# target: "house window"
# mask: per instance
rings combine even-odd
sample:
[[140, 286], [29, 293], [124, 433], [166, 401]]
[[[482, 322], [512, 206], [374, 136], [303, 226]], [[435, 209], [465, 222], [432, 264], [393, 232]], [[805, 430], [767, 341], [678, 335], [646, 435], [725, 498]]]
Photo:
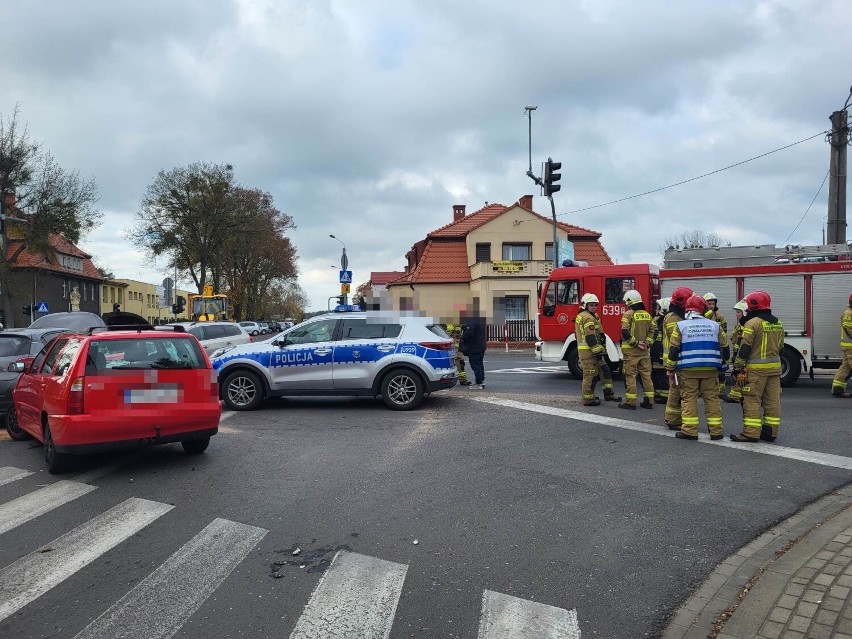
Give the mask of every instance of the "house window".
[[552, 241], [545, 244], [545, 261], [552, 262], [554, 261], [554, 256], [553, 245]]
[[527, 311], [528, 305], [528, 296], [506, 296], [504, 299], [504, 311], [506, 320], [524, 320], [528, 319]]
[[530, 261], [531, 245], [529, 244], [503, 244], [502, 251], [502, 260], [525, 261]]
[[113, 287], [109, 287], [110, 293], [110, 301], [111, 303], [115, 303], [115, 288]]
[[63, 291], [62, 298], [67, 300], [70, 293], [69, 285], [69, 281], [64, 279], [63, 284]]
[[622, 303], [624, 294], [627, 291], [635, 288], [635, 280], [632, 278], [610, 278], [606, 279], [606, 284], [605, 303]]
[[476, 263], [485, 262], [491, 262], [491, 243], [476, 243]]
[[108, 301], [108, 294], [107, 290], [108, 286], [102, 285], [102, 299], [103, 303], [107, 303]]
[[118, 292], [118, 302], [122, 304], [123, 304], [123, 289], [119, 289]]

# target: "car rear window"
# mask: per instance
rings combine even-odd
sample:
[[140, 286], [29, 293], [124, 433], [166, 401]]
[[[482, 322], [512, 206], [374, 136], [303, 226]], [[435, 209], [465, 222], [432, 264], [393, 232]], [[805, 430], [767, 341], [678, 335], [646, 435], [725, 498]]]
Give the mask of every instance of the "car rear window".
[[206, 369], [207, 365], [197, 340], [186, 337], [175, 337], [150, 339], [138, 338], [95, 340], [90, 342], [87, 358], [87, 374], [94, 374], [98, 372], [113, 370], [169, 369]]
[[225, 335], [230, 337], [243, 335], [244, 333], [242, 329], [235, 325], [224, 325], [222, 327], [224, 331]]
[[450, 337], [441, 325], [429, 325], [427, 328], [434, 334], [444, 339], [450, 339]]
[[29, 354], [31, 342], [29, 338], [22, 336], [4, 335], [0, 334], [0, 357], [5, 357], [20, 356]]

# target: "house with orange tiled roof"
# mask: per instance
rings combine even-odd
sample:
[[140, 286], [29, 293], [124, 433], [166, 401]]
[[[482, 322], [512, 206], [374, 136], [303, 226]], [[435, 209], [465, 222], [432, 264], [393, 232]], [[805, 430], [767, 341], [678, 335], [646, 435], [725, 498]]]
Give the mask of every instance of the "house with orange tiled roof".
[[[22, 230], [17, 224], [7, 224], [4, 239], [6, 264], [9, 268], [9, 290], [1, 293], [11, 298], [12, 316], [0, 318], [6, 328], [28, 326], [32, 319], [39, 317], [39, 306], [51, 313], [71, 310], [71, 295], [75, 288], [80, 296], [79, 310], [100, 314], [100, 287], [105, 278], [92, 261], [90, 256], [60, 234], [50, 233], [49, 238], [50, 250], [42, 253], [31, 250], [24, 241]], [[32, 314], [24, 315], [21, 308], [33, 305]]]
[[[446, 322], [458, 321], [460, 311], [467, 309], [483, 314], [493, 323], [534, 318], [537, 306], [537, 288], [548, 276], [554, 265], [553, 220], [533, 211], [533, 195], [525, 195], [514, 205], [490, 204], [468, 215], [465, 205], [453, 205], [452, 222], [431, 232], [423, 239], [414, 244], [406, 256], [407, 263], [404, 275], [386, 284], [393, 308], [400, 310], [416, 310]], [[557, 221], [556, 240], [568, 240], [573, 246], [573, 258], [593, 265], [608, 265], [613, 263], [600, 241], [602, 233]]]

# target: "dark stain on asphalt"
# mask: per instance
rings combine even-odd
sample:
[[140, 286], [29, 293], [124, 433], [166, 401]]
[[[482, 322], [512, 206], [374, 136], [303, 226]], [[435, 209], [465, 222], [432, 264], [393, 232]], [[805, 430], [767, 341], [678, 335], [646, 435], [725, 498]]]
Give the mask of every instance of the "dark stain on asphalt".
[[292, 555], [301, 546], [295, 545], [287, 549], [274, 551], [278, 554], [284, 554], [289, 558], [272, 562], [270, 576], [277, 579], [284, 576], [282, 571], [288, 567], [310, 573], [324, 573], [331, 564], [335, 554], [339, 551], [351, 551], [351, 547], [347, 544], [339, 544], [334, 546], [325, 546], [309, 550], [301, 549], [299, 555]]

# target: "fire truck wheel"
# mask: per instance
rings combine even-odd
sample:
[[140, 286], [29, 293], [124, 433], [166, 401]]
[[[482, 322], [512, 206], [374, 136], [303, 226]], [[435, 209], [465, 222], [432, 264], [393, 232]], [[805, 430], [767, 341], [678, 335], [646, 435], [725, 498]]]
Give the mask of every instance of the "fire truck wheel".
[[578, 350], [574, 344], [569, 349], [565, 357], [570, 372], [575, 379], [582, 380], [583, 375], [578, 353]]
[[801, 374], [801, 360], [799, 354], [792, 348], [785, 346], [780, 353], [781, 365], [781, 386], [786, 387], [794, 385]]

